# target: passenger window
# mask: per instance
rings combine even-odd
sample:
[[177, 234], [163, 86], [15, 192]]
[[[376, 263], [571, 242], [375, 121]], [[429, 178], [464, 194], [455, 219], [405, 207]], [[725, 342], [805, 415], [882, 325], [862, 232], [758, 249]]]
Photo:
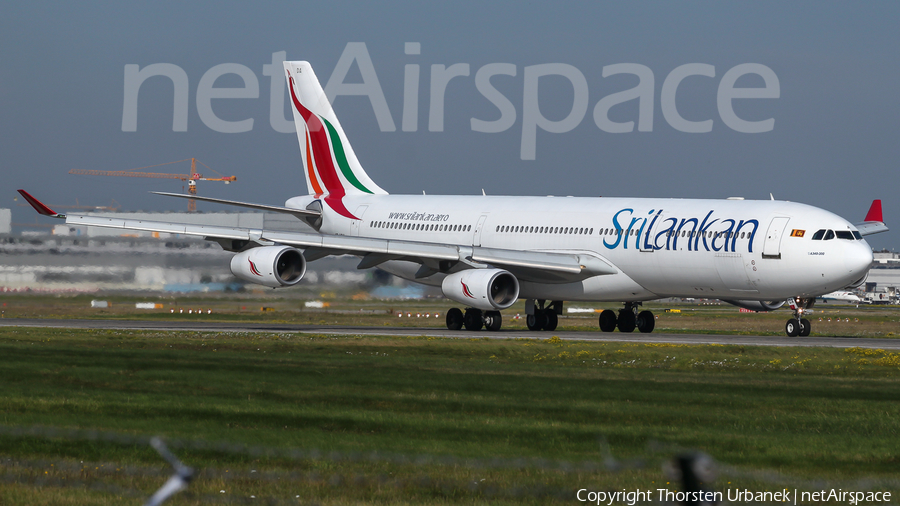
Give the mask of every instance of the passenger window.
[[812, 239], [813, 240], [822, 240], [825, 234], [826, 230], [824, 229], [820, 229], [813, 234]]
[[834, 238], [835, 236], [834, 232], [831, 230], [827, 230], [826, 234], [825, 235], [824, 240], [830, 240]]

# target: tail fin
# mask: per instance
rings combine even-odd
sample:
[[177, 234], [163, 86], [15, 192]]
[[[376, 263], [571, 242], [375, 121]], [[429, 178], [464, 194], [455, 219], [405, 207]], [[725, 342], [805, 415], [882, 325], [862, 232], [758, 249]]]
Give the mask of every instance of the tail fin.
[[341, 214], [348, 217], [341, 200], [342, 196], [357, 194], [387, 194], [363, 170], [310, 64], [304, 61], [285, 61], [284, 65], [291, 99], [294, 118], [302, 155], [309, 193], [313, 195], [325, 196], [328, 203]]

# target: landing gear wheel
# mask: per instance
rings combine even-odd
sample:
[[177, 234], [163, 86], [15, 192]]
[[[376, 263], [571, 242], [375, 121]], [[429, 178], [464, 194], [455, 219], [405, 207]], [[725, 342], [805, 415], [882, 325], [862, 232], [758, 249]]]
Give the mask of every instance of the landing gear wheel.
[[484, 314], [484, 325], [487, 330], [492, 332], [500, 330], [502, 323], [502, 317], [500, 311], [489, 311]]
[[545, 319], [545, 323], [542, 328], [546, 331], [553, 331], [557, 329], [558, 323], [558, 317], [556, 313], [553, 309], [544, 310]]
[[600, 313], [599, 319], [599, 327], [602, 332], [613, 332], [617, 325], [617, 318], [615, 313], [611, 310], [605, 310]]
[[617, 325], [620, 332], [630, 333], [634, 331], [636, 327], [636, 317], [633, 311], [629, 309], [624, 309], [619, 312]]
[[483, 325], [483, 318], [482, 311], [478, 309], [470, 308], [466, 310], [464, 318], [464, 325], [467, 331], [478, 331], [482, 329]]
[[801, 330], [801, 322], [796, 319], [789, 319], [785, 325], [785, 331], [788, 337], [796, 337], [800, 334]]
[[637, 315], [636, 325], [638, 329], [641, 333], [648, 333], [652, 332], [655, 326], [655, 319], [653, 314], [649, 311], [642, 311]]
[[811, 329], [811, 324], [809, 320], [805, 319], [801, 319], [800, 324], [801, 328], [799, 334], [800, 337], [806, 337], [810, 335]]
[[543, 311], [536, 310], [534, 315], [527, 315], [526, 320], [526, 324], [529, 330], [535, 331], [539, 331], [543, 329], [546, 325], [547, 320], [545, 315]]
[[464, 322], [464, 318], [463, 314], [461, 310], [457, 308], [450, 308], [446, 314], [446, 325], [449, 330], [460, 330], [462, 327]]

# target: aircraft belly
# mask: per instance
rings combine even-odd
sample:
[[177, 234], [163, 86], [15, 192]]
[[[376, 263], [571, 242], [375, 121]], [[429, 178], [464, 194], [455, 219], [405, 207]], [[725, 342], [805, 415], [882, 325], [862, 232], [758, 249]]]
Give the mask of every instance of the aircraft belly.
[[421, 264], [413, 262], [400, 260], [391, 260], [379, 264], [377, 268], [403, 279], [430, 286], [441, 286], [445, 274], [439, 273], [417, 279], [415, 276], [417, 272], [421, 267]]
[[651, 300], [660, 296], [648, 290], [623, 273], [613, 275], [595, 276], [579, 282], [556, 284], [550, 284], [527, 282], [520, 282], [519, 299], [567, 300], [576, 301], [628, 301]]
[[648, 290], [662, 296], [718, 298], [718, 294], [724, 287], [710, 258], [703, 254], [668, 251], [656, 251], [652, 252], [636, 252], [631, 254], [639, 261], [623, 266], [621, 262], [617, 264], [637, 282]]

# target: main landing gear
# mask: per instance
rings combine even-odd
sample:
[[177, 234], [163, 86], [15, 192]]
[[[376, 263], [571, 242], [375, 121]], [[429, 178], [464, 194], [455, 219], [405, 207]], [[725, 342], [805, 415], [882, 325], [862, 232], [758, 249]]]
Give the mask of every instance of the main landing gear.
[[599, 317], [599, 325], [602, 332], [611, 332], [618, 328], [620, 332], [630, 333], [636, 329], [643, 333], [648, 333], [652, 332], [655, 326], [655, 318], [651, 311], [642, 311], [638, 312], [638, 307], [641, 303], [630, 302], [626, 302], [624, 308], [618, 312], [618, 316], [613, 310], [606, 310], [602, 311]]
[[[470, 331], [478, 331], [483, 328], [489, 331], [499, 331], [502, 325], [502, 317], [500, 311], [485, 311], [475, 308], [466, 308], [464, 312], [457, 308], [450, 308], [446, 314], [446, 325], [449, 330], [459, 330], [464, 328]], [[562, 301], [553, 301], [545, 306], [545, 300], [527, 300], [526, 305], [526, 323], [529, 330], [536, 331], [554, 331], [558, 325], [558, 315], [562, 310]]]
[[536, 331], [554, 331], [558, 325], [558, 315], [562, 310], [562, 301], [553, 301], [545, 307], [545, 300], [528, 300], [526, 303], [526, 324], [529, 330]]
[[807, 299], [796, 297], [787, 300], [789, 306], [793, 311], [793, 317], [786, 322], [785, 329], [787, 336], [792, 337], [805, 337], [810, 335], [811, 329], [811, 324], [809, 320], [803, 317], [804, 312], [808, 312], [813, 306], [815, 302], [815, 298]]
[[484, 311], [474, 308], [467, 308], [464, 314], [459, 308], [452, 308], [446, 312], [446, 325], [449, 330], [459, 330], [464, 327], [470, 331], [478, 331], [484, 328], [490, 331], [497, 331], [501, 328], [502, 322], [502, 318], [499, 311]]

